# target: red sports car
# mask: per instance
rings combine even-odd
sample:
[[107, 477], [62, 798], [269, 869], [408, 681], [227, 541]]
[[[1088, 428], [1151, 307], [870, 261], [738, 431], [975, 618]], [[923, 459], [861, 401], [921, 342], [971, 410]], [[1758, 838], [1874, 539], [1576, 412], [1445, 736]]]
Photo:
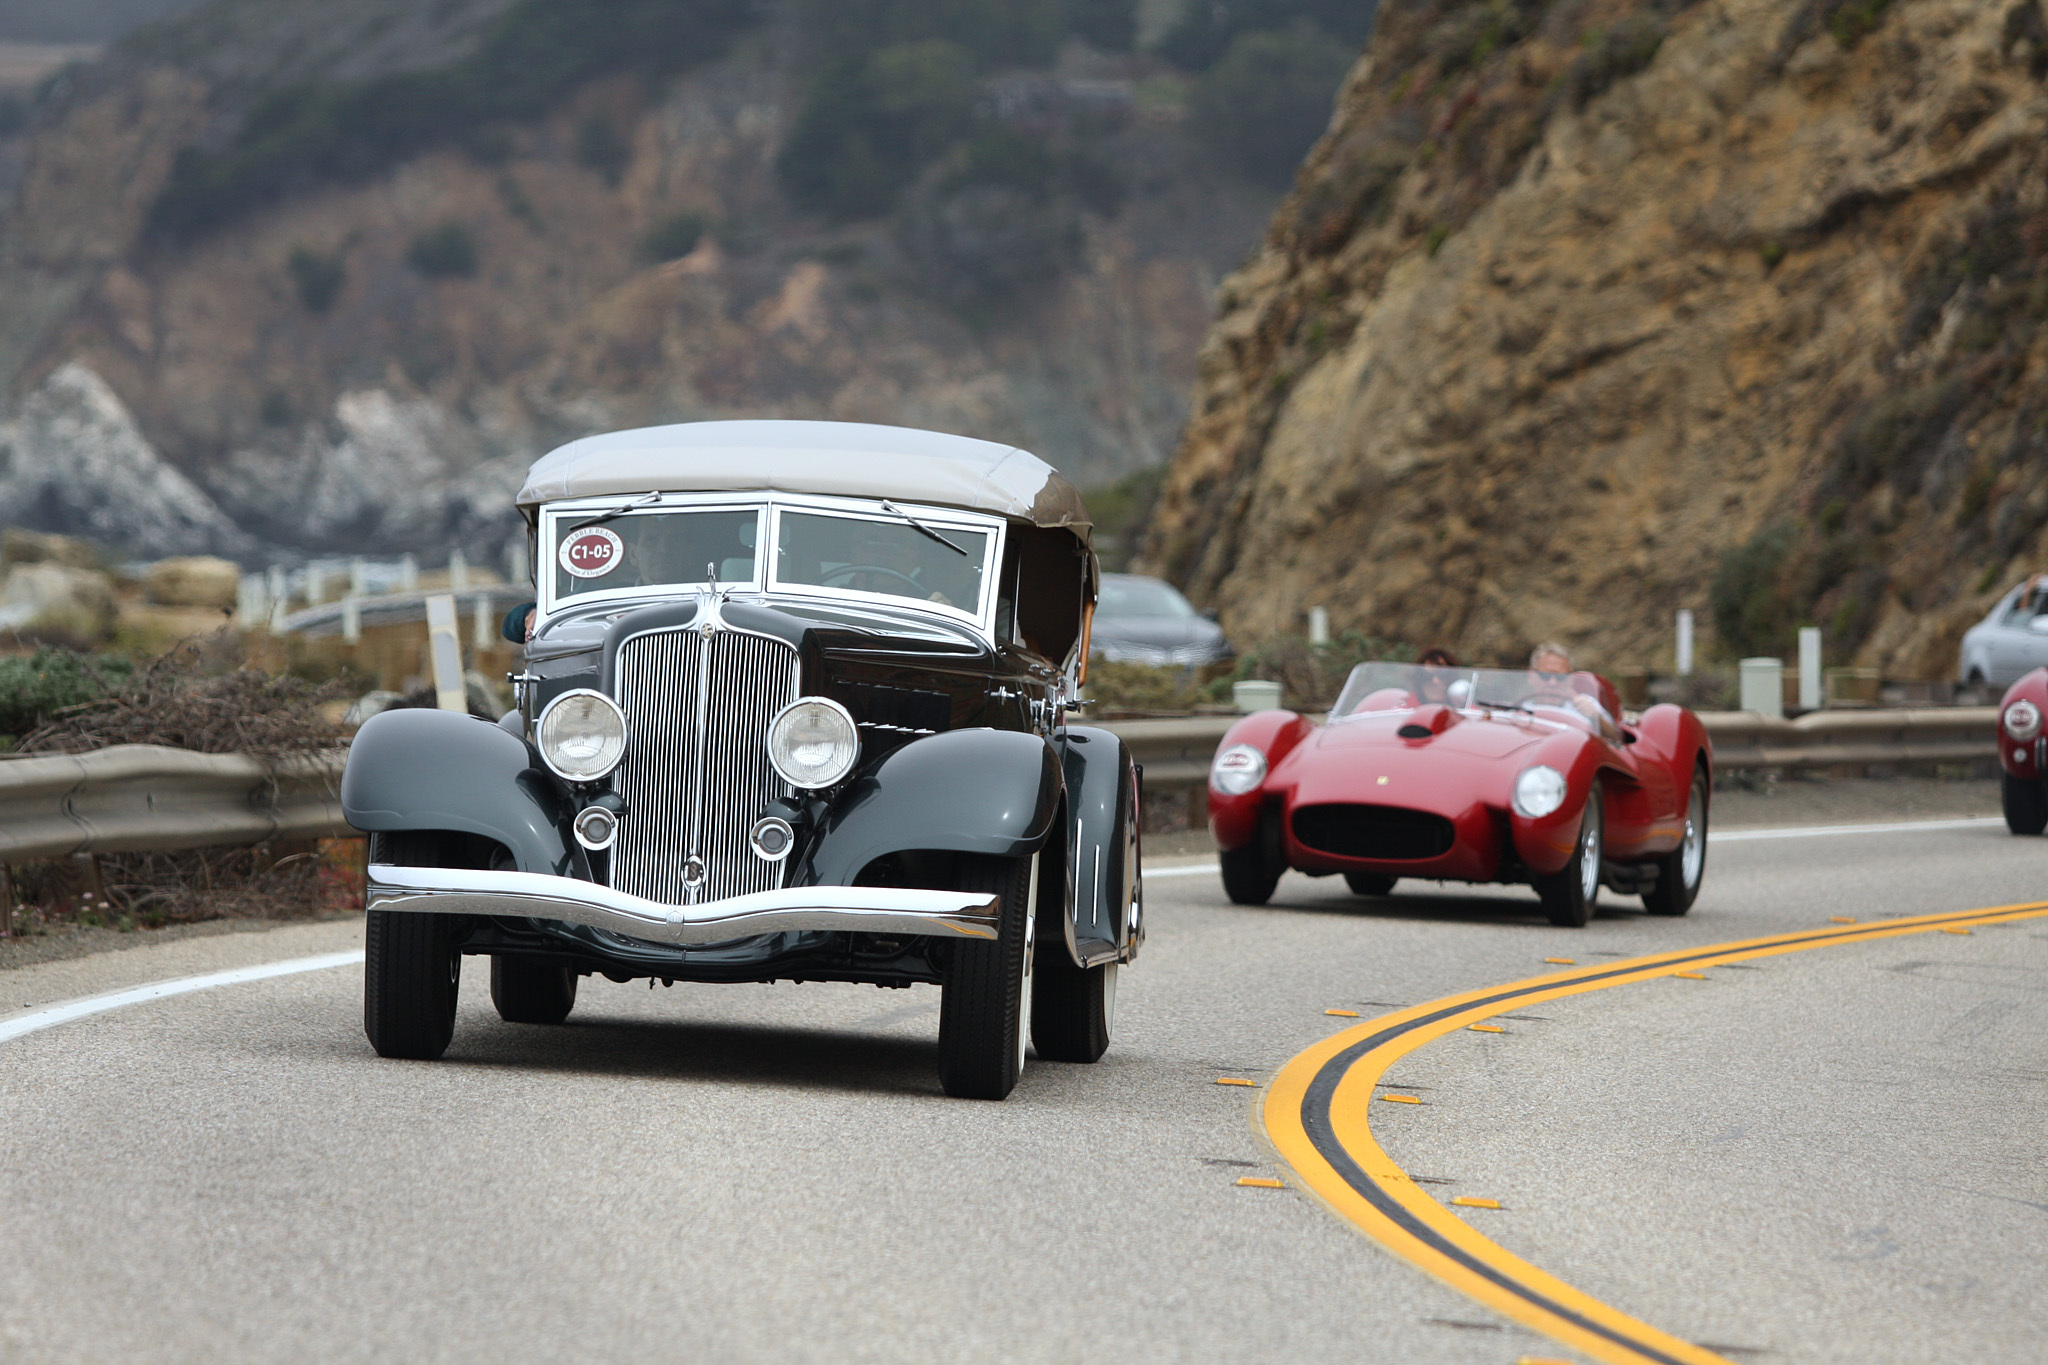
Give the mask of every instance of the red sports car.
[[1355, 666], [1325, 724], [1283, 709], [1254, 713], [1237, 722], [1221, 742], [1209, 778], [1210, 827], [1220, 849], [1224, 889], [1239, 904], [1264, 904], [1289, 867], [1316, 876], [1340, 873], [1358, 895], [1386, 895], [1402, 877], [1533, 884], [1552, 923], [1578, 927], [1587, 923], [1601, 887], [1641, 896], [1651, 914], [1682, 915], [1693, 905], [1703, 879], [1712, 758], [1706, 730], [1690, 710], [1666, 703], [1627, 720], [1611, 683], [1591, 673], [1554, 674], [1375, 662]]
[[2003, 813], [2009, 829], [2015, 835], [2039, 835], [2048, 827], [2048, 739], [2043, 736], [2043, 716], [2048, 713], [2048, 668], [2038, 668], [2020, 677], [2006, 691], [1999, 707], [1998, 748], [2003, 774], [2002, 787]]

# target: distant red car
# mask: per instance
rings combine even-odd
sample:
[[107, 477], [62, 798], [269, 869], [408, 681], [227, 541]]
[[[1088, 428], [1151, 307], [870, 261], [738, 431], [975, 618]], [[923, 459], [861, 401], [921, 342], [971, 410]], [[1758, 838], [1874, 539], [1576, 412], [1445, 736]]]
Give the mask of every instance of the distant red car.
[[1225, 890], [1239, 904], [1264, 904], [1289, 867], [1315, 876], [1340, 872], [1357, 895], [1386, 895], [1401, 877], [1531, 884], [1553, 924], [1582, 927], [1590, 917], [1601, 886], [1641, 896], [1650, 913], [1682, 916], [1695, 901], [1703, 878], [1712, 762], [1710, 742], [1700, 720], [1683, 706], [1657, 705], [1625, 724], [1613, 685], [1591, 673], [1553, 674], [1374, 662], [1355, 667], [1325, 725], [1284, 709], [1254, 713], [1236, 723], [1220, 744], [1209, 778], [1210, 825], [1220, 851]]
[[2008, 828], [2015, 835], [2039, 835], [2048, 827], [2048, 739], [2043, 738], [2043, 716], [2048, 713], [2048, 668], [2038, 668], [2023, 675], [2008, 688], [1999, 706], [1998, 749], [2002, 770], [2002, 808]]

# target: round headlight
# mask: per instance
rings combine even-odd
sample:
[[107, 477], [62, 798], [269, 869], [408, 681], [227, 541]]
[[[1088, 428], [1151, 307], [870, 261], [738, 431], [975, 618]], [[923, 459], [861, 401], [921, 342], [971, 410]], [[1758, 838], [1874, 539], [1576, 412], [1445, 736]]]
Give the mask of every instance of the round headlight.
[[818, 789], [834, 785], [850, 772], [859, 754], [855, 722], [844, 707], [828, 698], [803, 697], [782, 710], [770, 725], [767, 740], [768, 756], [776, 771], [793, 786], [804, 789]]
[[2025, 699], [2020, 699], [2013, 702], [2004, 712], [2003, 723], [2007, 735], [2015, 741], [2024, 742], [2031, 740], [2041, 731], [2042, 715], [2040, 709], [2033, 703]]
[[1265, 756], [1252, 745], [1238, 744], [1225, 749], [1218, 754], [1213, 762], [1210, 777], [1211, 785], [1226, 795], [1242, 795], [1255, 789], [1263, 782], [1267, 769]]
[[536, 729], [537, 746], [549, 769], [570, 782], [595, 782], [610, 773], [623, 757], [627, 733], [623, 714], [610, 699], [594, 691], [580, 689], [561, 694], [544, 709]]
[[1526, 818], [1541, 818], [1558, 810], [1566, 798], [1568, 787], [1565, 777], [1556, 769], [1546, 765], [1535, 765], [1524, 771], [1517, 780], [1513, 800], [1514, 809]]

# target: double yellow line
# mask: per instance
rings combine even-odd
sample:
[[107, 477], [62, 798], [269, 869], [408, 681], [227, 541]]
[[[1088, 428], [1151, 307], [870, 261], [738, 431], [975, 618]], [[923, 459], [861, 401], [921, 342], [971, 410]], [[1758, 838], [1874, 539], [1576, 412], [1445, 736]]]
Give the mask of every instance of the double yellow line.
[[1282, 1068], [1265, 1093], [1260, 1112], [1267, 1135], [1302, 1187], [1390, 1250], [1501, 1314], [1611, 1365], [1732, 1365], [1725, 1358], [1650, 1326], [1586, 1295], [1479, 1234], [1416, 1184], [1380, 1147], [1371, 1131], [1370, 1106], [1381, 1077], [1393, 1063], [1431, 1041], [1506, 1011], [1554, 999], [1738, 961], [1842, 944], [2048, 915], [2046, 902], [1856, 924], [1683, 950], [1564, 972], [1447, 997], [1353, 1026], [1296, 1056]]

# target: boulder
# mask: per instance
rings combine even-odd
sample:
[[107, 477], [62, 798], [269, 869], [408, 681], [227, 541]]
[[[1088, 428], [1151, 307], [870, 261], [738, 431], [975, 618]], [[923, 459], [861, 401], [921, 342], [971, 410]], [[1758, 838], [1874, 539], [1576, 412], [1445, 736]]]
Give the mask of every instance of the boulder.
[[97, 570], [105, 566], [98, 550], [89, 542], [71, 537], [16, 528], [0, 529], [0, 566], [27, 564], [52, 563], [78, 569]]
[[57, 631], [85, 641], [104, 639], [111, 633], [117, 613], [113, 582], [107, 574], [53, 563], [13, 565], [0, 588], [0, 628]]
[[231, 610], [236, 607], [241, 576], [240, 567], [229, 560], [208, 556], [190, 556], [160, 560], [148, 568], [144, 577], [144, 593], [148, 602], [168, 606], [203, 607]]

